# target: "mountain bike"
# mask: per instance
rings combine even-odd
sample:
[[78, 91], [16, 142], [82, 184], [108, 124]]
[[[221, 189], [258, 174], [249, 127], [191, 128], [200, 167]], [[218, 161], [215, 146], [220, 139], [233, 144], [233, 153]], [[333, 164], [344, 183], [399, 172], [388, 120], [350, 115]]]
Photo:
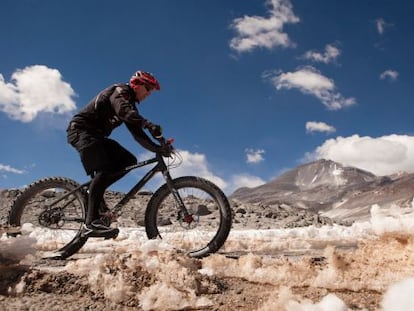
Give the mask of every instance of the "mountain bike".
[[[170, 144], [172, 152], [170, 158], [165, 158], [159, 153], [155, 153], [154, 157], [125, 168], [117, 173], [123, 174], [144, 166], [155, 164], [111, 209], [102, 211], [101, 219], [109, 226], [114, 218], [118, 216], [123, 208], [157, 173], [161, 173], [166, 182], [153, 193], [146, 206], [144, 219], [146, 235], [150, 239], [162, 239], [170, 244], [180, 252], [184, 252], [192, 257], [201, 258], [217, 251], [223, 246], [229, 234], [232, 223], [232, 212], [230, 204], [222, 190], [210, 181], [201, 177], [191, 176], [178, 177], [173, 179], [170, 174], [170, 169], [181, 164], [182, 158], [179, 152], [172, 147], [172, 140], [167, 141], [163, 139], [163, 143]], [[71, 179], [63, 177], [50, 177], [41, 179], [31, 184], [17, 197], [12, 206], [9, 215], [9, 224], [12, 229], [11, 236], [26, 235], [43, 238], [39, 252], [49, 253], [48, 258], [65, 259], [79, 251], [89, 238], [82, 235], [82, 227], [85, 221], [88, 196], [87, 191], [91, 181], [81, 184]], [[107, 238], [116, 238], [116, 236], [104, 237]]]

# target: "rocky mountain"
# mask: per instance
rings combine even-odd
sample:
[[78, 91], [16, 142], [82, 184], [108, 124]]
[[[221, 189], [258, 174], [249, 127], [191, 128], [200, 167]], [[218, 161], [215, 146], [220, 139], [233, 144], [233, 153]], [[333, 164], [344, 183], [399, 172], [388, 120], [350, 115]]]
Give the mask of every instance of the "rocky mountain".
[[247, 203], [258, 203], [270, 205], [286, 205], [313, 211], [338, 221], [345, 221], [366, 220], [369, 216], [369, 212], [373, 204], [377, 204], [383, 207], [388, 207], [394, 204], [403, 207], [410, 207], [414, 193], [414, 174], [398, 174], [391, 176], [376, 176], [371, 173], [352, 167], [347, 167], [339, 163], [324, 159], [302, 165], [283, 174], [270, 182], [255, 188], [240, 188], [231, 195], [232, 199]]

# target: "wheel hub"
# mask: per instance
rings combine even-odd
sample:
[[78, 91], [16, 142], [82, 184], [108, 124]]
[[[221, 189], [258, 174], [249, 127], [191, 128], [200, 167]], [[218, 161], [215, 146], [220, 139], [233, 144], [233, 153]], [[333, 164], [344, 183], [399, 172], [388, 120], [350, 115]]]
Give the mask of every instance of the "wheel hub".
[[39, 216], [39, 224], [45, 227], [50, 227], [53, 225], [57, 225], [55, 226], [59, 228], [63, 227], [64, 223], [65, 223], [63, 210], [62, 211], [58, 209], [49, 209], [51, 210], [46, 210], [42, 212]]
[[182, 227], [185, 229], [193, 229], [197, 227], [199, 223], [199, 216], [194, 214], [188, 214], [184, 216], [182, 212], [180, 212], [178, 218], [181, 228]]

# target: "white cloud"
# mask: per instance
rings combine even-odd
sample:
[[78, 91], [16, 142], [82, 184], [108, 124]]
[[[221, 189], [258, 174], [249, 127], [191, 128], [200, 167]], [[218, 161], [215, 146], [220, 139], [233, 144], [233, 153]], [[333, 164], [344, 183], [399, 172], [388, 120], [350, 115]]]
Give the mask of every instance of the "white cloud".
[[23, 174], [25, 171], [14, 168], [9, 165], [5, 165], [0, 163], [0, 171], [11, 173], [19, 174]]
[[[267, 183], [259, 177], [243, 173], [239, 174], [234, 174], [230, 176], [225, 180], [217, 175], [212, 171], [205, 155], [200, 153], [194, 153], [183, 150], [178, 150], [179, 153], [182, 159], [181, 164], [175, 168], [173, 162], [170, 172], [173, 178], [177, 178], [181, 176], [196, 176], [206, 178], [218, 186], [225, 193], [229, 195], [237, 189], [241, 187], [255, 187]], [[158, 173], [148, 186], [154, 190], [161, 186], [164, 182], [164, 180]], [[138, 156], [139, 159], [147, 159], [154, 155], [148, 151], [145, 151]], [[176, 165], [180, 161], [175, 161]], [[167, 159], [168, 164], [169, 159]]]
[[307, 51], [303, 56], [304, 59], [307, 59], [316, 62], [321, 62], [326, 64], [335, 61], [340, 54], [341, 52], [338, 48], [331, 44], [327, 44], [329, 45], [326, 45], [324, 53], [322, 53], [315, 51]]
[[290, 0], [267, 0], [266, 3], [269, 7], [270, 16], [267, 18], [259, 16], [245, 16], [234, 20], [231, 27], [237, 31], [237, 36], [230, 41], [230, 47], [238, 52], [246, 52], [261, 47], [271, 49], [276, 46], [287, 47], [293, 46], [293, 44], [286, 33], [282, 31], [285, 24], [299, 23], [299, 18], [294, 15]]
[[387, 175], [403, 171], [413, 173], [414, 171], [414, 137], [405, 135], [394, 135], [396, 134], [374, 138], [367, 136], [362, 137], [355, 135], [348, 137], [339, 137], [327, 140], [313, 152], [306, 155], [306, 160], [314, 160], [323, 158], [328, 159], [351, 166], [366, 170], [380, 176]]
[[313, 132], [319, 132], [332, 133], [336, 131], [335, 127], [329, 125], [323, 122], [320, 122], [310, 121], [306, 123], [306, 131], [310, 133]]
[[383, 18], [380, 18], [376, 20], [376, 27], [379, 34], [382, 35], [384, 33], [385, 29], [385, 28], [387, 25], [385, 22]]
[[247, 149], [245, 150], [247, 159], [247, 163], [258, 163], [264, 161], [263, 155], [265, 152], [265, 150], [261, 149], [256, 150], [252, 149]]
[[353, 105], [357, 102], [354, 98], [344, 98], [341, 94], [336, 92], [336, 88], [334, 82], [330, 79], [322, 75], [318, 70], [311, 66], [306, 66], [294, 72], [281, 73], [270, 79], [272, 81], [277, 90], [284, 89], [297, 89], [303, 93], [312, 95], [319, 99], [329, 110], [336, 110]]
[[10, 118], [24, 122], [29, 122], [36, 118], [39, 113], [44, 112], [58, 114], [66, 114], [76, 109], [76, 105], [72, 98], [76, 94], [68, 83], [63, 81], [59, 71], [42, 65], [33, 65], [14, 72], [11, 77], [11, 82], [6, 82], [2, 74], [0, 74], [0, 111], [6, 113]]
[[380, 79], [383, 80], [388, 78], [389, 80], [394, 81], [398, 78], [399, 74], [397, 71], [393, 70], [387, 70], [383, 72], [382, 72], [380, 76]]
[[266, 183], [266, 181], [265, 181], [259, 177], [254, 176], [247, 174], [236, 174], [231, 177], [228, 188], [228, 193], [232, 193], [233, 192], [237, 189], [244, 187], [252, 188], [257, 187]]
[[184, 176], [197, 176], [205, 178], [213, 182], [219, 187], [224, 190], [228, 186], [227, 182], [220, 177], [216, 175], [210, 170], [208, 162], [204, 154], [196, 153], [192, 153], [188, 151], [179, 150], [179, 154], [180, 154], [182, 158], [182, 162], [180, 166], [172, 170], [173, 177]]

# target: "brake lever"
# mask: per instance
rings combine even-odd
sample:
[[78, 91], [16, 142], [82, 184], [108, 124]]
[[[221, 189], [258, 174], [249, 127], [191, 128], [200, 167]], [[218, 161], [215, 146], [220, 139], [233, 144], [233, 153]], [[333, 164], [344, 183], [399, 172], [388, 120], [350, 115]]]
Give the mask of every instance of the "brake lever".
[[160, 142], [161, 146], [165, 146], [167, 145], [172, 147], [172, 145], [174, 142], [175, 141], [174, 138], [170, 138], [166, 139], [163, 137], [161, 137], [157, 140]]

